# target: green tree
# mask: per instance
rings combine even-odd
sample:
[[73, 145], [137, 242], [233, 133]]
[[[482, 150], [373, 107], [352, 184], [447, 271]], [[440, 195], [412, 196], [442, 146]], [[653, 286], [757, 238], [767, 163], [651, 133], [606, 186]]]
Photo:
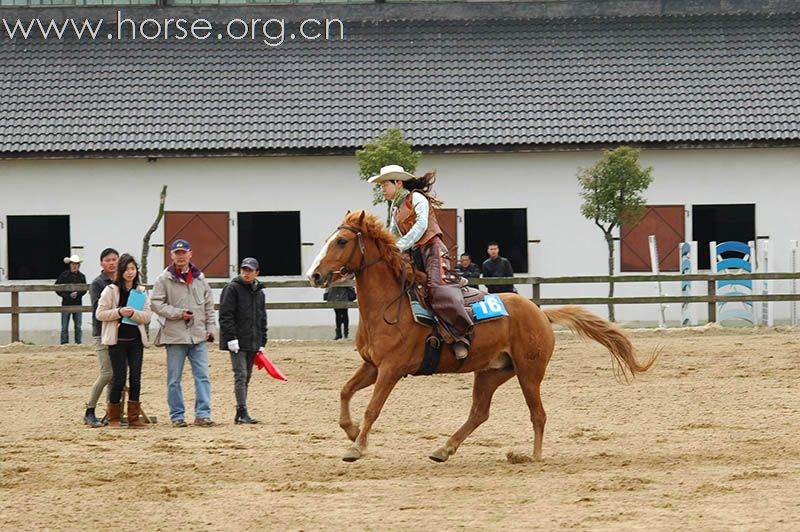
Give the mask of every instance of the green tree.
[[[578, 179], [581, 190], [580, 194], [584, 201], [581, 207], [582, 215], [592, 221], [602, 230], [608, 249], [608, 266], [609, 276], [614, 276], [614, 249], [613, 230], [623, 224], [635, 224], [640, 220], [646, 203], [643, 193], [653, 181], [652, 167], [642, 168], [639, 163], [639, 150], [627, 146], [623, 146], [611, 151], [605, 151], [600, 159], [590, 168], [579, 168]], [[613, 303], [608, 304], [609, 319], [613, 322], [615, 318]], [[609, 297], [613, 297], [614, 291], [613, 279], [609, 284]]]
[[[404, 138], [401, 130], [393, 128], [387, 130], [381, 137], [368, 142], [361, 149], [356, 151], [355, 155], [358, 162], [360, 178], [366, 180], [380, 172], [381, 167], [393, 164], [400, 165], [407, 172], [414, 174], [422, 155], [421, 151], [414, 151], [411, 143]], [[376, 184], [373, 190], [374, 196], [372, 204], [376, 205], [384, 201], [381, 186]]]

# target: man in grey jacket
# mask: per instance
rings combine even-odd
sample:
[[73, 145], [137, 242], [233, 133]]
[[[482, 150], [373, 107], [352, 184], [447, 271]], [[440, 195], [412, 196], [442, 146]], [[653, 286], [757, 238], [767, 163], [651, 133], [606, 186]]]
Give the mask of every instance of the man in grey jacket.
[[208, 341], [214, 342], [217, 332], [213, 296], [209, 285], [202, 272], [191, 263], [192, 251], [188, 241], [180, 239], [174, 241], [171, 246], [172, 264], [158, 276], [155, 282], [151, 299], [151, 308], [160, 318], [161, 327], [156, 339], [157, 345], [165, 345], [167, 356], [167, 398], [172, 426], [186, 427], [185, 409], [181, 385], [181, 380], [185, 358], [189, 359], [195, 384], [195, 426], [212, 427], [210, 399], [211, 389], [208, 367]]

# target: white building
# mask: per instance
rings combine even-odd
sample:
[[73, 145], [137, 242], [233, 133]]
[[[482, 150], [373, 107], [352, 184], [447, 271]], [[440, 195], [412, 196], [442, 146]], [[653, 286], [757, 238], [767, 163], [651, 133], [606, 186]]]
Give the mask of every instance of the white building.
[[[104, 42], [0, 40], [0, 63], [11, 76], [0, 78], [0, 281], [52, 282], [64, 256], [76, 251], [87, 259], [82, 269], [89, 279], [97, 274], [99, 251], [108, 246], [140, 256], [142, 237], [155, 217], [161, 186], [168, 185], [167, 216], [151, 241], [160, 245], [178, 236], [190, 237], [212, 279], [225, 280], [243, 255], [256, 255], [271, 279], [300, 276], [347, 209], [368, 208], [384, 216], [384, 206], [371, 207], [372, 191], [359, 177], [353, 150], [389, 127], [399, 127], [424, 155], [418, 170], [437, 169], [437, 195], [445, 201], [444, 225], [454, 234], [459, 248], [482, 258], [488, 240], [498, 240], [520, 275], [606, 275], [606, 245], [598, 228], [580, 215], [576, 171], [593, 163], [604, 149], [624, 144], [642, 147], [642, 164], [653, 167], [655, 180], [645, 197], [652, 208], [647, 228], [658, 235], [663, 268], [677, 265], [675, 244], [682, 240], [715, 241], [771, 238], [771, 271], [789, 271], [789, 241], [800, 239], [800, 222], [793, 212], [800, 188], [796, 178], [800, 169], [800, 16], [772, 5], [770, 13], [759, 5], [736, 13], [714, 1], [696, 2], [693, 13], [664, 12], [660, 2], [609, 2], [603, 14], [581, 1], [463, 5], [448, 10], [435, 5], [325, 6], [325, 15], [343, 19], [347, 32], [345, 41], [305, 42], [266, 50], [257, 42]], [[334, 319], [330, 310], [294, 311], [270, 311], [271, 336], [328, 336]], [[616, 272], [647, 270], [641, 231], [621, 240]], [[56, 340], [59, 316], [23, 315], [23, 340]], [[606, 285], [545, 285], [543, 297], [604, 296]], [[319, 301], [322, 292], [309, 288], [267, 290], [269, 301]], [[657, 318], [656, 306], [617, 306], [617, 320], [653, 323]], [[182, 9], [218, 20], [250, 17], [255, 8]], [[75, 10], [4, 10], [4, 16], [75, 16]], [[617, 295], [657, 295], [651, 284], [617, 284]], [[56, 305], [56, 294], [22, 294], [22, 305]], [[164, 265], [164, 247], [152, 247], [149, 264], [151, 279]], [[312, 7], [285, 7], [293, 20], [308, 16]], [[790, 303], [774, 304], [776, 321], [788, 319]], [[0, 316], [0, 344], [9, 339], [9, 317]], [[109, 14], [104, 8], [84, 8], [80, 16]], [[667, 308], [668, 321], [680, 321], [678, 305]], [[788, 292], [789, 282], [773, 282], [772, 291]], [[679, 286], [665, 286], [666, 293], [679, 296]], [[9, 294], [0, 293], [0, 307], [9, 305]], [[702, 323], [705, 305], [693, 308]], [[128, 8], [132, 16], [144, 16], [145, 11]]]

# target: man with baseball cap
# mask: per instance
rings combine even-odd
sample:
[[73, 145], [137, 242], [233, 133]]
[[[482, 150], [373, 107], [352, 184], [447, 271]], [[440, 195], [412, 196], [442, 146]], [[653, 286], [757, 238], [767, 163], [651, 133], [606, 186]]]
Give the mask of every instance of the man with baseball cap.
[[186, 427], [185, 408], [181, 385], [181, 380], [185, 359], [189, 359], [195, 384], [195, 425], [205, 427], [213, 426], [210, 401], [211, 389], [208, 366], [208, 342], [213, 341], [217, 335], [214, 302], [211, 289], [203, 273], [191, 263], [192, 249], [188, 240], [178, 239], [170, 244], [172, 263], [156, 278], [151, 298], [151, 309], [161, 317], [160, 328], [156, 336], [155, 345], [166, 345], [167, 363], [167, 397], [170, 413], [170, 419], [174, 427]]
[[258, 281], [259, 263], [255, 258], [247, 257], [241, 261], [239, 275], [223, 288], [220, 300], [220, 349], [229, 351], [234, 375], [234, 389], [237, 407], [234, 423], [239, 424], [252, 424], [258, 422], [249, 416], [247, 408], [247, 396], [249, 383], [252, 375], [254, 360], [259, 351], [263, 351], [267, 341], [267, 319], [265, 305], [264, 285]]

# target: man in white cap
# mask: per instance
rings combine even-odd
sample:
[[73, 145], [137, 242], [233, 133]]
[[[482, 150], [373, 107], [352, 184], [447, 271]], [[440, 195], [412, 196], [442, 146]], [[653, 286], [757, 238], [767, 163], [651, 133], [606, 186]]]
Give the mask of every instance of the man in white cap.
[[[86, 284], [86, 279], [83, 273], [80, 272], [80, 267], [82, 260], [78, 255], [74, 254], [72, 256], [64, 258], [64, 263], [68, 265], [68, 269], [60, 274], [55, 283], [56, 285], [63, 284]], [[62, 312], [60, 341], [61, 345], [69, 343], [69, 337], [68, 330], [70, 317], [72, 317], [74, 324], [74, 339], [76, 344], [82, 344], [82, 330], [81, 326], [82, 316], [82, 312]], [[62, 299], [62, 306], [81, 306], [83, 297], [87, 291], [78, 291], [72, 290], [62, 291], [56, 290], [56, 292]]]

